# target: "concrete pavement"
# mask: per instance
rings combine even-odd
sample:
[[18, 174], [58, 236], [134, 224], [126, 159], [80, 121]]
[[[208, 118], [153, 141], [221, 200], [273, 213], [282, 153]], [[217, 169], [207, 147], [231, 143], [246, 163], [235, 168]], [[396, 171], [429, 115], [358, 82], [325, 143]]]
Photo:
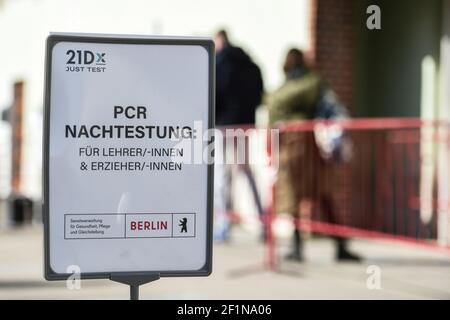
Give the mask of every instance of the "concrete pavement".
[[[207, 278], [166, 278], [141, 287], [141, 299], [148, 299], [450, 299], [450, 254], [404, 245], [356, 240], [352, 242], [352, 249], [366, 257], [365, 262], [356, 264], [349, 263], [339, 264], [333, 260], [333, 243], [327, 239], [314, 239], [307, 242], [306, 251], [307, 262], [300, 264], [282, 261], [276, 273], [264, 270], [262, 260], [264, 248], [255, 238], [247, 233], [237, 229], [231, 244], [216, 244], [214, 248], [214, 264], [213, 274]], [[83, 280], [81, 290], [68, 290], [63, 282], [46, 282], [43, 278], [43, 238], [41, 225], [17, 230], [0, 230], [0, 299], [127, 299], [129, 290], [126, 286], [105, 280]], [[379, 266], [381, 273], [381, 289], [368, 290], [366, 283], [368, 278], [367, 269], [370, 265]], [[287, 250], [286, 241], [280, 240], [278, 253], [281, 257]]]

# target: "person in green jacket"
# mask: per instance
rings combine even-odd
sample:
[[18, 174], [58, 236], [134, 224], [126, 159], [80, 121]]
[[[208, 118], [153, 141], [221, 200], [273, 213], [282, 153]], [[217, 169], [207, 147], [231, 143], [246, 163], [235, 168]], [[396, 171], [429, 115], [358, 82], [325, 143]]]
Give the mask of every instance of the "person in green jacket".
[[[337, 223], [337, 216], [332, 195], [333, 191], [333, 178], [336, 168], [322, 158], [316, 145], [313, 130], [303, 132], [287, 131], [280, 132], [279, 155], [279, 168], [275, 191], [275, 198], [276, 212], [292, 214], [296, 226], [294, 231], [291, 251], [287, 257], [289, 260], [303, 261], [302, 240], [298, 224], [311, 218], [313, 210], [317, 204], [330, 223]], [[317, 117], [319, 101], [323, 101], [324, 92], [329, 91], [328, 86], [319, 74], [307, 68], [304, 62], [303, 53], [295, 48], [288, 51], [283, 68], [286, 78], [285, 83], [277, 90], [265, 98], [265, 103], [268, 108], [270, 125], [275, 126], [292, 121], [311, 120]], [[361, 260], [358, 256], [348, 251], [346, 238], [335, 237], [337, 247], [336, 256], [337, 260]]]

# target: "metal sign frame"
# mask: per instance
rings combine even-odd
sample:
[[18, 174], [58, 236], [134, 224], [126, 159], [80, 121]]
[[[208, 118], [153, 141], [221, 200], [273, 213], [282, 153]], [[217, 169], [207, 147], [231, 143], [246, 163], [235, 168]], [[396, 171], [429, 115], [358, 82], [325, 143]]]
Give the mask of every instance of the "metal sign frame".
[[[96, 43], [109, 44], [176, 45], [184, 45], [201, 46], [206, 49], [208, 56], [208, 129], [214, 128], [215, 118], [215, 65], [214, 44], [212, 40], [208, 38], [149, 37], [143, 36], [109, 35], [85, 34], [53, 33], [48, 36], [46, 46], [44, 104], [44, 125], [43, 148], [43, 211], [44, 233], [44, 270], [46, 280], [65, 280], [73, 274], [67, 273], [57, 273], [51, 268], [50, 261], [50, 221], [49, 202], [50, 196], [49, 192], [50, 174], [49, 162], [50, 140], [51, 95], [52, 65], [52, 52], [55, 45], [60, 42]], [[145, 272], [96, 272], [82, 273], [78, 276], [82, 279], [110, 279], [114, 281], [137, 286], [144, 283], [156, 280], [160, 277], [209, 276], [212, 271], [212, 243], [213, 221], [213, 164], [207, 164], [207, 184], [206, 209], [207, 213], [206, 222], [206, 264], [198, 270], [160, 271], [149, 270]]]

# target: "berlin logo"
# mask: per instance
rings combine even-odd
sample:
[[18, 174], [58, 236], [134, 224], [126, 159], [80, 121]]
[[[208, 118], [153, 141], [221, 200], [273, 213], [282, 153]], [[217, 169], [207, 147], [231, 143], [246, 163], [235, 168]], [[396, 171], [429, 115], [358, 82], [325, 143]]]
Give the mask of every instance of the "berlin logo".
[[179, 221], [179, 225], [181, 228], [180, 233], [187, 233], [187, 218], [183, 218]]

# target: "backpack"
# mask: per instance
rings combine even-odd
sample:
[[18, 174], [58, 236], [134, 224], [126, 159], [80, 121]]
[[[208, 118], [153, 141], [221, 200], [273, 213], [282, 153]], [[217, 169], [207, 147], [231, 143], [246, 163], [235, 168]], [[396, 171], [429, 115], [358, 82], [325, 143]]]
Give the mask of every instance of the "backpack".
[[242, 68], [239, 73], [240, 77], [239, 82], [240, 88], [239, 92], [241, 96], [240, 98], [243, 103], [241, 110], [242, 116], [241, 123], [254, 123], [255, 119], [255, 113], [257, 108], [261, 103], [262, 99], [263, 87], [263, 82], [261, 72], [258, 66], [254, 62], [250, 60]]
[[[350, 161], [353, 155], [353, 151], [352, 142], [345, 130], [338, 122], [334, 122], [328, 125], [319, 121], [314, 127], [314, 137], [321, 156], [324, 160], [338, 163]], [[339, 101], [335, 93], [329, 88], [323, 88], [319, 96], [317, 103], [314, 117], [315, 119], [330, 120], [344, 120], [349, 118], [347, 110]]]

